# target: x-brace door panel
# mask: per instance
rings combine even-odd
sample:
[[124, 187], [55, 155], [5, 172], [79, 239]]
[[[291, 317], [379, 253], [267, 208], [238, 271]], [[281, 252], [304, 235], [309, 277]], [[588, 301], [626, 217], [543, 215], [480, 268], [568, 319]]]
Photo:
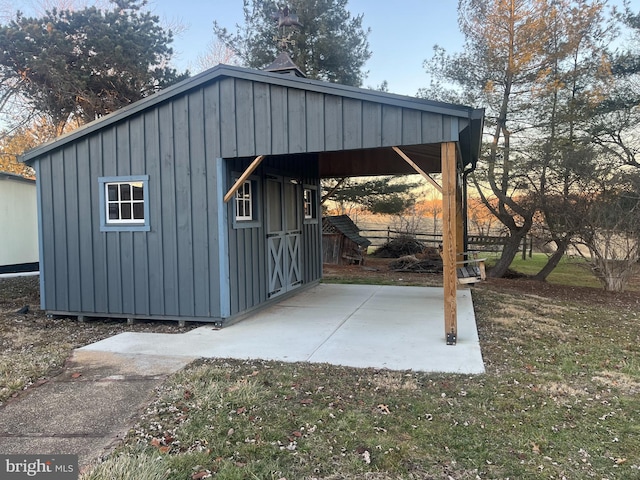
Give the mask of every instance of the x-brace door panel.
[[266, 182], [267, 214], [267, 245], [269, 297], [274, 297], [295, 288], [302, 283], [301, 266], [301, 245], [302, 237], [300, 227], [301, 202], [300, 193], [300, 185], [283, 177], [268, 177]]

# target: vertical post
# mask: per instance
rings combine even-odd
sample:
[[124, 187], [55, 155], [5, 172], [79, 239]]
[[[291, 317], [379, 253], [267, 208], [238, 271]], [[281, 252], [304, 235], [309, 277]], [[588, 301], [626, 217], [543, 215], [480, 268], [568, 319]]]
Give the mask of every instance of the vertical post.
[[464, 247], [464, 220], [465, 216], [463, 210], [464, 203], [463, 201], [462, 180], [456, 168], [456, 194], [455, 198], [456, 204], [456, 219], [455, 223], [456, 227], [456, 257], [457, 261], [461, 261], [465, 260], [464, 255], [465, 248]]
[[444, 311], [445, 333], [448, 345], [454, 345], [457, 340], [457, 288], [456, 259], [458, 251], [457, 240], [458, 235], [457, 204], [457, 189], [456, 146], [454, 142], [441, 143], [441, 161], [443, 197], [443, 251]]
[[530, 235], [529, 242], [529, 256], [530, 260], [532, 258], [533, 246], [533, 237], [534, 236]]
[[527, 246], [527, 237], [526, 234], [523, 238], [522, 243], [522, 260], [526, 260]]

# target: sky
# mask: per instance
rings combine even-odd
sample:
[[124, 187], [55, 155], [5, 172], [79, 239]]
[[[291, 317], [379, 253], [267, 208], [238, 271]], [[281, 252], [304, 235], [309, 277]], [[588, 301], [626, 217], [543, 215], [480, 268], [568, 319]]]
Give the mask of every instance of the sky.
[[[439, 44], [449, 53], [461, 52], [463, 48], [463, 37], [458, 28], [457, 17], [458, 0], [348, 0], [347, 8], [353, 16], [363, 14], [363, 27], [371, 29], [368, 39], [372, 56], [365, 66], [368, 76], [364, 79], [363, 87], [377, 88], [386, 79], [390, 92], [404, 95], [415, 96], [419, 89], [429, 86], [429, 77], [422, 65], [425, 60], [431, 58], [434, 45]], [[189, 69], [193, 74], [198, 71], [197, 58], [206, 52], [208, 45], [215, 40], [212, 21], [217, 20], [220, 25], [234, 32], [236, 24], [243, 23], [242, 0], [149, 0], [148, 7], [160, 18], [164, 28], [179, 25], [179, 31], [173, 43], [174, 54], [173, 63], [180, 72]], [[79, 8], [84, 4], [97, 4], [103, 7], [110, 7], [107, 0], [0, 0], [0, 14], [18, 8], [28, 13], [40, 11], [46, 6], [71, 4]], [[623, 0], [608, 0], [609, 5], [622, 5]]]
[[[347, 8], [353, 15], [364, 14], [363, 27], [372, 29], [368, 39], [372, 56], [364, 67], [369, 73], [363, 83], [364, 87], [376, 87], [386, 80], [392, 93], [414, 96], [421, 87], [428, 87], [429, 79], [422, 65], [425, 59], [430, 58], [435, 44], [442, 46], [450, 53], [462, 50], [463, 38], [458, 29], [457, 18], [457, 0], [349, 0]], [[242, 0], [211, 0], [204, 2], [198, 1], [150, 0], [150, 9], [165, 22], [182, 24], [186, 29], [174, 40], [174, 63], [180, 71], [186, 69], [195, 70], [197, 56], [205, 51], [208, 43], [214, 39], [212, 24], [214, 20], [233, 32], [236, 23], [243, 23]]]

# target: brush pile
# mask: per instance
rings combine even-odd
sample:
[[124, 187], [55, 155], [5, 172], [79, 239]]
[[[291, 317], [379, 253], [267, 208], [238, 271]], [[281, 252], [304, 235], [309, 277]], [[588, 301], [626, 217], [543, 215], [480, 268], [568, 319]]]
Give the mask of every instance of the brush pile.
[[381, 258], [398, 258], [410, 255], [414, 255], [422, 253], [427, 248], [424, 242], [421, 241], [410, 235], [401, 235], [390, 240], [377, 249], [372, 255]]
[[437, 249], [428, 247], [426, 247], [423, 251], [415, 255], [405, 255], [390, 263], [389, 266], [390, 270], [401, 272], [434, 273], [442, 273], [443, 269], [443, 265], [442, 260]]

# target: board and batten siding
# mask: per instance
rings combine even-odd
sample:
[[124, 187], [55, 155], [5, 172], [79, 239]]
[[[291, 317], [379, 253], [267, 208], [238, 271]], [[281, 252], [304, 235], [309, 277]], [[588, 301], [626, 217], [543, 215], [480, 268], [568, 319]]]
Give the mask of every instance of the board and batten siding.
[[219, 96], [220, 134], [220, 156], [228, 158], [263, 155], [275, 155], [335, 151], [458, 141], [459, 132], [470, 120], [431, 112], [420, 111], [393, 105], [388, 105], [275, 85], [264, 84], [235, 78], [226, 78], [206, 88], [210, 97]]
[[[44, 288], [42, 298], [43, 306], [47, 311], [100, 315], [171, 318], [219, 319], [221, 315], [218, 203], [222, 201], [218, 190], [217, 171], [222, 160], [208, 155], [207, 123], [202, 91], [167, 103], [66, 145], [37, 162], [41, 208]], [[147, 198], [150, 206], [150, 232], [120, 231], [100, 232], [99, 176], [149, 175]]]

